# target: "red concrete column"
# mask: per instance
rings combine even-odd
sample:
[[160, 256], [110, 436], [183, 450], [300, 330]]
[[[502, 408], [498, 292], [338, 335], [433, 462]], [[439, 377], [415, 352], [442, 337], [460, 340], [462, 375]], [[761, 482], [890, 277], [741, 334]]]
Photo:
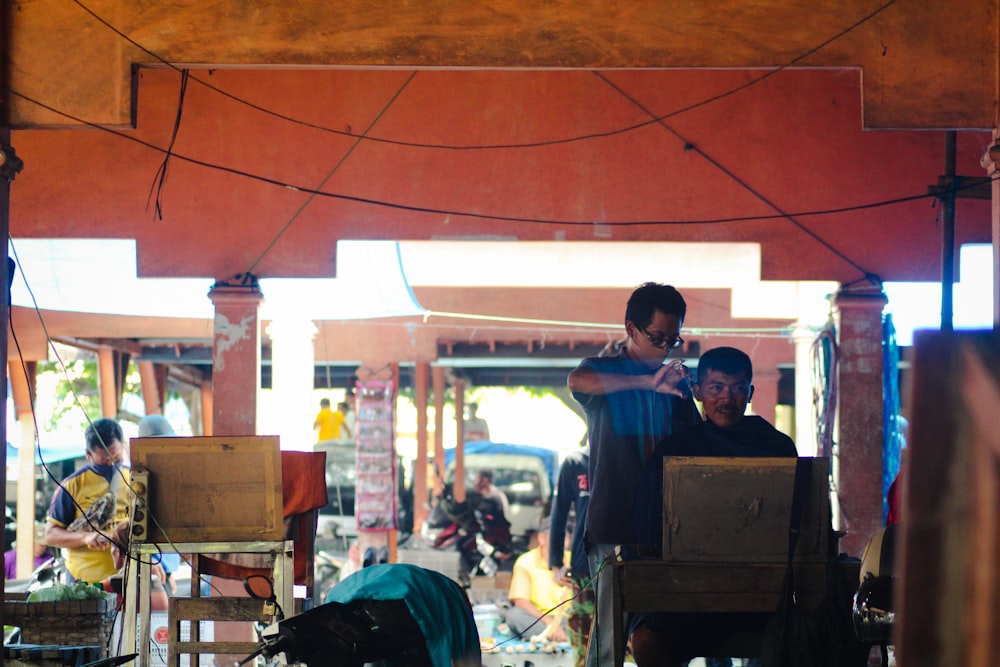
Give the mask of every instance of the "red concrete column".
[[98, 360], [98, 380], [101, 405], [102, 417], [117, 419], [118, 413], [118, 402], [117, 379], [114, 360], [115, 351], [111, 348], [102, 346], [97, 350]]
[[[444, 366], [432, 366], [431, 374], [435, 414], [434, 451], [434, 460], [438, 467], [443, 473], [445, 465], [444, 430], [445, 384]], [[440, 493], [443, 485], [436, 478], [433, 486], [435, 493]]]
[[[211, 427], [216, 435], [255, 435], [257, 424], [257, 397], [260, 384], [261, 355], [260, 351], [261, 329], [258, 309], [264, 296], [256, 285], [241, 286], [215, 285], [208, 294], [215, 307], [213, 348], [212, 411]], [[216, 623], [216, 641], [247, 641], [253, 638], [252, 626], [248, 624], [220, 624]], [[211, 595], [246, 597], [241, 581], [216, 578], [213, 584], [219, 589]], [[216, 653], [213, 663], [218, 667], [233, 665], [239, 656]]]
[[156, 368], [153, 362], [143, 361], [137, 364], [139, 370], [141, 386], [146, 414], [163, 414], [163, 398], [157, 380]]
[[778, 382], [780, 378], [780, 372], [775, 368], [766, 368], [758, 369], [755, 365], [753, 379], [754, 391], [750, 406], [753, 413], [773, 424], [775, 420], [775, 408], [778, 396]]
[[217, 435], [252, 435], [256, 434], [257, 410], [257, 396], [260, 385], [261, 354], [260, 349], [261, 332], [259, 309], [263, 296], [258, 286], [240, 286], [215, 285], [208, 294], [215, 307], [213, 353], [212, 401], [213, 405], [212, 432]]
[[[464, 448], [465, 444], [464, 427], [464, 385], [461, 381], [454, 384], [455, 396], [456, 432], [457, 433], [455, 455], [455, 480], [465, 480]], [[466, 498], [465, 484], [457, 484], [454, 488], [454, 497], [457, 502], [464, 502]]]
[[841, 292], [834, 299], [838, 336], [838, 435], [839, 455], [833, 464], [839, 499], [840, 515], [839, 527], [849, 533], [840, 541], [840, 551], [860, 557], [867, 542], [883, 525], [882, 463], [883, 445], [883, 379], [882, 320], [887, 298], [880, 289], [867, 292]]
[[203, 382], [199, 384], [200, 406], [201, 434], [205, 436], [210, 436], [214, 435], [214, 429], [213, 418], [214, 412], [212, 386], [210, 382]]

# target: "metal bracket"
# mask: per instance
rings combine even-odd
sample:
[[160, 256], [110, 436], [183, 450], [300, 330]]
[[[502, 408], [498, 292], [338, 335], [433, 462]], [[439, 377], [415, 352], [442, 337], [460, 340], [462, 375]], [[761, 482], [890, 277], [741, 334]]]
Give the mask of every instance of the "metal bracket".
[[17, 173], [23, 170], [24, 162], [17, 156], [13, 147], [5, 144], [0, 145], [0, 177], [6, 178], [9, 181], [13, 181]]

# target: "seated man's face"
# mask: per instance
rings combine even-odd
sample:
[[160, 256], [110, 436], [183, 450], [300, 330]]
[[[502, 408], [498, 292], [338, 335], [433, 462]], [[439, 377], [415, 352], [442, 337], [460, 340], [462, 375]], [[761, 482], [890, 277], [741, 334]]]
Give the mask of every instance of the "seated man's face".
[[692, 386], [694, 397], [702, 403], [705, 418], [720, 427], [725, 428], [735, 426], [743, 417], [753, 391], [749, 378], [746, 373], [730, 374], [713, 369], [708, 369], [703, 378], [699, 373], [699, 382]]

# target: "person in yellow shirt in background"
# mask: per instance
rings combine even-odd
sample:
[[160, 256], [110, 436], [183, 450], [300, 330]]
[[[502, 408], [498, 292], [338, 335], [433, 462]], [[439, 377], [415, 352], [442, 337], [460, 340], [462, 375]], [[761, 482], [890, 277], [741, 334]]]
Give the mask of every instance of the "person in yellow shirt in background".
[[[556, 583], [549, 565], [549, 544], [550, 520], [546, 516], [535, 536], [537, 546], [520, 556], [515, 562], [508, 596], [513, 606], [506, 611], [506, 622], [512, 634], [526, 640], [545, 631], [550, 625], [557, 624], [547, 636], [556, 642], [567, 642], [567, 636], [561, 622], [565, 605], [559, 606], [568, 598], [569, 588]], [[565, 563], [570, 561], [570, 552], [565, 551]]]
[[323, 398], [320, 402], [320, 410], [315, 419], [313, 426], [314, 430], [318, 430], [317, 437], [317, 441], [321, 442], [334, 439], [334, 414], [331, 409], [331, 404], [329, 398]]
[[330, 401], [327, 397], [320, 400], [320, 410], [315, 419], [313, 428], [318, 430], [317, 441], [321, 442], [329, 440], [341, 440], [345, 433], [348, 438], [353, 437], [346, 418], [349, 405], [345, 402], [338, 403], [338, 411], [332, 411]]
[[333, 414], [333, 424], [334, 430], [333, 439], [338, 440], [348, 440], [353, 437], [350, 425], [348, 421], [349, 403], [345, 402], [339, 402], [336, 410]]

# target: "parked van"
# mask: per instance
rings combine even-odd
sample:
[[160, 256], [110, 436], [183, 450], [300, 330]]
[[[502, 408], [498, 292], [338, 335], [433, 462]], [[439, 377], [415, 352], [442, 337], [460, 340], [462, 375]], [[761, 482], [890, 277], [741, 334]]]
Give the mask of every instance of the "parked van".
[[[326, 539], [339, 538], [339, 542], [346, 544], [348, 539], [358, 535], [358, 527], [355, 509], [357, 472], [356, 465], [356, 445], [351, 442], [329, 440], [314, 444], [313, 451], [326, 453], [326, 480], [328, 499], [328, 504], [319, 510], [317, 533], [318, 537]], [[400, 532], [407, 533], [412, 531], [412, 500], [405, 491], [404, 486], [401, 458], [397, 458], [397, 471], [399, 490], [397, 501], [397, 510]]]
[[350, 442], [327, 440], [314, 445], [314, 452], [322, 451], [326, 453], [326, 481], [328, 497], [328, 504], [319, 510], [317, 535], [328, 538], [356, 536], [358, 532], [355, 511], [356, 473], [356, 446]]

